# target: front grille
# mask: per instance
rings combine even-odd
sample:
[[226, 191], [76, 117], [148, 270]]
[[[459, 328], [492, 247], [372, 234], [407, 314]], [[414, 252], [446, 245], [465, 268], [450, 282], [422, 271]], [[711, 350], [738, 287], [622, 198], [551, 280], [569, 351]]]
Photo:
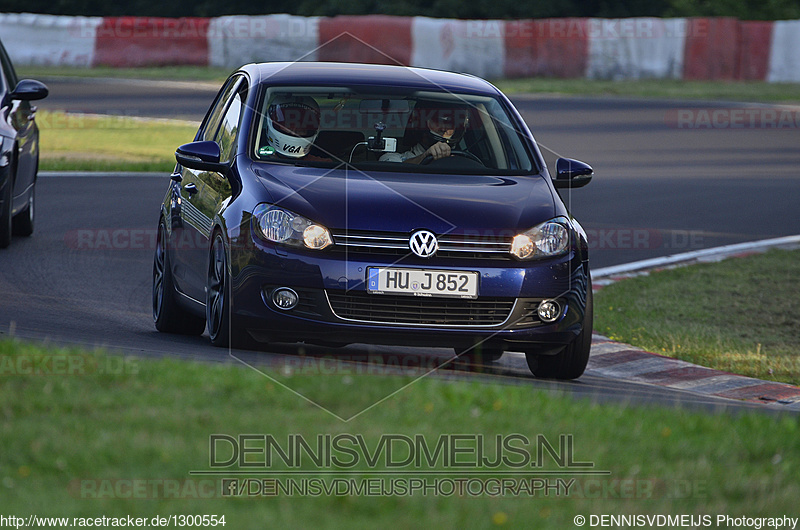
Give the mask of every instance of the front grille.
[[540, 298], [535, 300], [528, 300], [523, 302], [521, 306], [521, 310], [516, 316], [515, 322], [512, 323], [516, 326], [528, 326], [541, 324], [541, 321], [538, 315], [538, 307], [541, 302]]
[[311, 316], [319, 316], [320, 314], [318, 306], [318, 295], [319, 291], [310, 289], [295, 289], [299, 299], [298, 304], [294, 310], [295, 313]]
[[[456, 234], [437, 235], [439, 246], [436, 256], [441, 257], [474, 259], [479, 258], [502, 259], [508, 259], [512, 240], [512, 236], [483, 236]], [[362, 252], [372, 254], [397, 255], [412, 255], [409, 246], [410, 234], [389, 232], [347, 230], [332, 233], [335, 244], [334, 248], [354, 252]]]
[[376, 323], [426, 325], [435, 326], [496, 326], [506, 321], [514, 305], [514, 299], [485, 299], [469, 300], [463, 299], [369, 294], [361, 292], [353, 292], [345, 293], [326, 291], [333, 312], [339, 317], [345, 319]]

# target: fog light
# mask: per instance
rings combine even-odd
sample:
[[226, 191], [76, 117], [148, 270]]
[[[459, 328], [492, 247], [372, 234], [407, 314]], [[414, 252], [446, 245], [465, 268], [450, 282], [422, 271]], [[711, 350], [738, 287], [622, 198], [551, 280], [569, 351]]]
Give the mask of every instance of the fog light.
[[284, 310], [288, 310], [292, 309], [297, 305], [299, 298], [296, 292], [289, 288], [278, 288], [272, 294], [272, 301], [277, 308]]
[[561, 308], [558, 302], [554, 300], [543, 300], [538, 307], [538, 315], [541, 321], [548, 323], [551, 323], [557, 320], [560, 316], [561, 312]]

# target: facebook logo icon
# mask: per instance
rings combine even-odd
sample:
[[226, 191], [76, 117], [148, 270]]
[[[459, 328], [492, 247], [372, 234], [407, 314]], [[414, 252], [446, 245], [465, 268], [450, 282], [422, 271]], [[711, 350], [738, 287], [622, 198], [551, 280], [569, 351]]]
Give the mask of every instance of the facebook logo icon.
[[222, 490], [221, 492], [222, 496], [233, 496], [237, 495], [238, 491], [238, 479], [222, 479]]

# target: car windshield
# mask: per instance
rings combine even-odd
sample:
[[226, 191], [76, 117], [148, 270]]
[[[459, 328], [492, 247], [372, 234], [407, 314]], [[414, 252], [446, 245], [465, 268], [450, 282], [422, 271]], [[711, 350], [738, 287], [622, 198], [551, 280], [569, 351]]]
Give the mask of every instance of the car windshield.
[[[277, 163], [334, 167], [349, 164], [356, 168], [374, 171], [409, 171], [454, 172], [466, 174], [519, 174], [535, 172], [536, 166], [523, 139], [523, 135], [501, 102], [493, 97], [443, 92], [411, 90], [404, 92], [396, 88], [368, 89], [361, 87], [264, 87], [252, 132], [252, 157], [258, 161]], [[438, 158], [421, 156], [436, 143], [447, 143], [452, 156]]]

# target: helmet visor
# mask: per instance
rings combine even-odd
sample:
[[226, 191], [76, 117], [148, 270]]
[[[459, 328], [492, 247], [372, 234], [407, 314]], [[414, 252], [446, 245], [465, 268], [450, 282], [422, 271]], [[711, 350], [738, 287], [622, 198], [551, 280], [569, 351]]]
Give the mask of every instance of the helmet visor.
[[450, 108], [452, 109], [438, 109], [428, 113], [427, 126], [432, 136], [438, 141], [442, 141], [453, 144], [458, 142], [464, 134], [465, 127], [468, 122], [468, 113], [466, 109]]
[[318, 132], [320, 124], [320, 116], [319, 111], [304, 103], [300, 102], [285, 102], [270, 105], [268, 112], [269, 118], [276, 129], [280, 132], [289, 135], [302, 138], [307, 138], [313, 136]]

